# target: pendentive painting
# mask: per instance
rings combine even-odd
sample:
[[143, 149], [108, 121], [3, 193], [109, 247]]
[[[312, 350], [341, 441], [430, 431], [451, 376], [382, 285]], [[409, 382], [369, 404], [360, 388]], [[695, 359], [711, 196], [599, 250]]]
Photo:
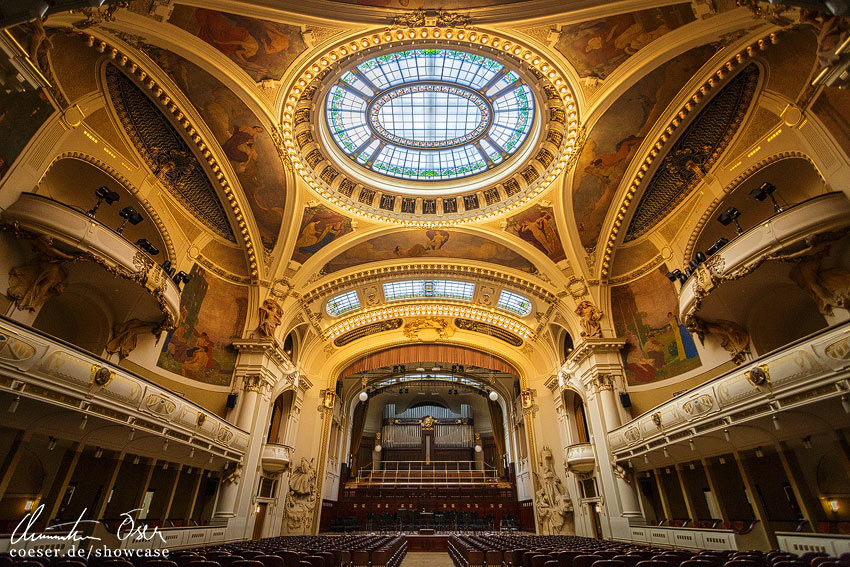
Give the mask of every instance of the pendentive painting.
[[554, 262], [560, 262], [566, 258], [556, 224], [552, 207], [545, 207], [538, 205], [534, 206], [508, 219], [506, 229], [510, 233], [516, 235], [534, 246], [549, 257]]
[[305, 208], [292, 259], [297, 262], [303, 264], [314, 254], [338, 238], [352, 231], [351, 220], [347, 217], [339, 214], [322, 205]]
[[233, 337], [241, 335], [247, 312], [247, 288], [229, 283], [209, 274], [197, 263], [191, 270], [192, 279], [184, 287], [181, 297], [180, 314], [175, 328], [167, 336], [158, 360], [158, 366], [170, 372], [208, 384], [217, 385], [229, 385], [238, 355], [231, 345]]
[[15, 160], [36, 132], [52, 113], [54, 109], [43, 90], [36, 91], [15, 92], [7, 93], [0, 89], [0, 131], [5, 132], [0, 138], [0, 180], [4, 177]]
[[627, 381], [633, 385], [645, 384], [671, 378], [699, 367], [701, 363], [694, 339], [678, 317], [678, 298], [673, 284], [665, 277], [666, 267], [662, 266], [637, 280], [611, 289], [611, 308], [617, 336], [626, 338], [627, 342], [624, 353]]

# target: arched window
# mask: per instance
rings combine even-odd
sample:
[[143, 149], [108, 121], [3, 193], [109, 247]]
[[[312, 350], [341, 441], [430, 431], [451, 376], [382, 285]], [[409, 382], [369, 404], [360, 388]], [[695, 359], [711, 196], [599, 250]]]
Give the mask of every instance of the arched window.
[[467, 301], [471, 301], [474, 295], [475, 283], [444, 280], [408, 280], [406, 281], [389, 282], [384, 284], [384, 294], [386, 301], [396, 301], [417, 298], [437, 298]]
[[562, 343], [563, 353], [563, 357], [564, 361], [574, 349], [574, 343], [571, 335], [568, 331], [564, 330], [563, 335]]
[[580, 396], [574, 393], [573, 398], [573, 413], [575, 420], [579, 443], [585, 443], [589, 442], [589, 431], [584, 404]]
[[354, 310], [359, 309], [361, 305], [356, 291], [352, 290], [330, 299], [326, 305], [326, 312], [330, 315], [335, 317]]
[[496, 307], [523, 317], [528, 316], [532, 310], [532, 304], [530, 300], [523, 296], [506, 290], [502, 290]]

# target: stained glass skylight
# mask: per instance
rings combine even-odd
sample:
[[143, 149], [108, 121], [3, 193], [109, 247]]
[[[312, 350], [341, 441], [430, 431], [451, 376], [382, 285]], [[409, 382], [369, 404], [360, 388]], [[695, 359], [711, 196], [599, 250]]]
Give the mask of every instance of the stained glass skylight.
[[329, 315], [334, 316], [338, 316], [343, 314], [360, 308], [360, 302], [358, 297], [356, 291], [350, 291], [332, 298], [326, 303], [326, 310]]
[[387, 301], [393, 301], [417, 298], [435, 298], [471, 301], [474, 295], [475, 283], [444, 280], [408, 280], [384, 283], [384, 296]]
[[363, 62], [344, 74], [329, 90], [326, 101], [326, 119], [330, 133], [338, 147], [351, 159], [370, 170], [387, 176], [418, 181], [439, 181], [471, 176], [494, 167], [518, 150], [529, 135], [534, 117], [534, 100], [531, 90], [518, 74], [492, 59], [468, 52], [446, 49], [414, 49], [381, 55]]
[[532, 310], [532, 305], [530, 300], [523, 296], [503, 289], [500, 294], [497, 306], [499, 308], [524, 317], [529, 315]]

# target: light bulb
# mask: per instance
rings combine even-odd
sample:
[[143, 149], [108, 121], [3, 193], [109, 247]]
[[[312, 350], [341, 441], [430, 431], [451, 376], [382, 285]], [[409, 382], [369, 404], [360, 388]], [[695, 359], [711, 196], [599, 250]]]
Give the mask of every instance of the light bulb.
[[482, 447], [480, 444], [476, 444], [474, 448], [475, 452], [477, 453], [481, 453], [482, 451]]
[[498, 393], [495, 391], [491, 391], [488, 396], [490, 400], [494, 402], [498, 400]]
[[365, 402], [368, 400], [368, 396], [367, 392], [363, 391], [361, 391], [358, 397], [361, 402]]
[[382, 450], [382, 446], [379, 444], [378, 444], [374, 446], [374, 451], [380, 453]]

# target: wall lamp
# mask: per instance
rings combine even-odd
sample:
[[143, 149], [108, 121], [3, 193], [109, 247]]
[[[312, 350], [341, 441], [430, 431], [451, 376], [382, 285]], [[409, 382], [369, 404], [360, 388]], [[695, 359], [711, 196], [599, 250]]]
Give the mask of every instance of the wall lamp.
[[106, 186], [102, 186], [95, 190], [95, 196], [97, 201], [90, 211], [88, 211], [87, 215], [94, 218], [101, 204], [105, 201], [107, 205], [111, 205], [120, 199], [119, 194], [110, 190]]
[[738, 235], [742, 234], [743, 230], [739, 223], [737, 219], [740, 217], [741, 213], [737, 208], [733, 207], [729, 207], [728, 209], [719, 215], [717, 219], [722, 225], [727, 226], [731, 223], [735, 224]]
[[134, 208], [127, 206], [119, 212], [119, 216], [123, 219], [122, 223], [116, 231], [118, 234], [122, 234], [128, 222], [133, 225], [136, 225], [143, 221], [143, 217]]
[[774, 193], [776, 190], [776, 186], [768, 182], [766, 182], [749, 193], [751, 197], [759, 201], [763, 201], [769, 197], [773, 205], [774, 213], [781, 213], [783, 210], [776, 200]]

